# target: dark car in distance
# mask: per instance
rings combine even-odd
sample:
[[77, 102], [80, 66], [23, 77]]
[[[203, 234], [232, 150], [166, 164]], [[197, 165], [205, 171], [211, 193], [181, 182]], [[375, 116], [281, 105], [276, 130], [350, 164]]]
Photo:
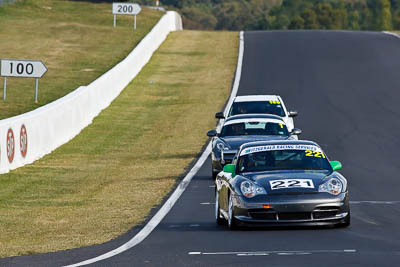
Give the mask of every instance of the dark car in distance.
[[246, 114], [244, 115], [235, 115], [228, 118], [224, 121], [220, 131], [215, 130], [211, 130], [206, 134], [212, 138], [212, 176], [214, 179], [219, 172], [223, 170], [224, 165], [231, 163], [238, 149], [242, 144], [255, 141], [278, 140], [297, 139], [297, 135], [301, 134], [301, 130], [294, 128], [290, 133], [284, 121], [281, 117], [275, 115], [259, 114]]

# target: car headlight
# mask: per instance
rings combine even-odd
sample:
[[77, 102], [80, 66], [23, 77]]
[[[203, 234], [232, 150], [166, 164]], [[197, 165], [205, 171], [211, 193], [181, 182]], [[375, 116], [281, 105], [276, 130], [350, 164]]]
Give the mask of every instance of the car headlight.
[[337, 195], [341, 193], [343, 188], [343, 184], [342, 183], [339, 179], [335, 178], [330, 178], [328, 181], [323, 184], [319, 186], [319, 192], [327, 192], [333, 195]]
[[243, 181], [242, 183], [241, 181], [240, 187], [242, 194], [247, 197], [250, 198], [254, 197], [255, 195], [262, 194], [266, 194], [266, 190], [263, 188], [249, 181]]
[[218, 142], [216, 146], [217, 148], [217, 149], [221, 151], [225, 150], [229, 150], [229, 147], [223, 143], [219, 142], [219, 144]]

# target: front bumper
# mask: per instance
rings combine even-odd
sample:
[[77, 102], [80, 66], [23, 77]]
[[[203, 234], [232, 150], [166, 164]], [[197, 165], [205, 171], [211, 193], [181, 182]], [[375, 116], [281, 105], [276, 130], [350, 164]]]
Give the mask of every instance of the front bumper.
[[238, 195], [234, 196], [234, 216], [238, 223], [244, 225], [325, 225], [345, 223], [346, 217], [350, 212], [349, 204], [348, 193], [343, 193], [337, 196], [334, 196], [327, 193], [318, 193], [300, 194], [294, 194], [260, 195], [253, 198], [248, 198]]

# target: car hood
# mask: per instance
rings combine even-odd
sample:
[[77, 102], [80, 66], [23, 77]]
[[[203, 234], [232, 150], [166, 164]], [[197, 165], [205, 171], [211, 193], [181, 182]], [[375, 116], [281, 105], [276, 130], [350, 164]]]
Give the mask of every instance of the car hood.
[[244, 135], [240, 136], [236, 136], [220, 137], [220, 139], [224, 142], [229, 145], [230, 149], [228, 150], [237, 150], [241, 145], [245, 143], [258, 141], [279, 140], [286, 140], [290, 138], [290, 136], [280, 136], [272, 135], [268, 136], [268, 135], [264, 136], [258, 135]]
[[[308, 193], [318, 192], [319, 185], [320, 185], [326, 181], [325, 178], [331, 174], [327, 171], [299, 170], [293, 170], [291, 171], [276, 171], [257, 173], [245, 174], [241, 175], [247, 178], [266, 189], [267, 193], [278, 193], [276, 194], [285, 193], [297, 193], [301, 192], [305, 193], [310, 192]], [[287, 188], [272, 189], [271, 186], [270, 181], [279, 180], [284, 180], [287, 179], [308, 179], [312, 180], [314, 187], [312, 188], [305, 188], [301, 187]]]

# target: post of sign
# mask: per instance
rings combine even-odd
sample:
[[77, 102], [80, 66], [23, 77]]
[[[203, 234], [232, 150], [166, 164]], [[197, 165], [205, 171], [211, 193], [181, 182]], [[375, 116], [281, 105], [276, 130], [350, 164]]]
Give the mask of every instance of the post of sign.
[[6, 96], [6, 91], [7, 79], [8, 78], [4, 77], [4, 81], [3, 92], [3, 99], [5, 102]]
[[9, 77], [35, 78], [35, 104], [38, 100], [38, 79], [42, 77], [47, 71], [47, 68], [42, 61], [36, 60], [7, 59], [1, 59], [1, 69], [0, 76], [4, 77], [4, 81], [3, 100], [7, 99], [6, 98], [6, 92], [7, 82], [6, 78]]
[[38, 103], [38, 80], [40, 79], [36, 78], [35, 79], [35, 103]]
[[112, 12], [114, 16], [114, 27], [116, 27], [116, 15], [133, 15], [134, 17], [134, 29], [136, 29], [136, 17], [141, 11], [141, 6], [135, 3], [113, 3], [112, 10]]

